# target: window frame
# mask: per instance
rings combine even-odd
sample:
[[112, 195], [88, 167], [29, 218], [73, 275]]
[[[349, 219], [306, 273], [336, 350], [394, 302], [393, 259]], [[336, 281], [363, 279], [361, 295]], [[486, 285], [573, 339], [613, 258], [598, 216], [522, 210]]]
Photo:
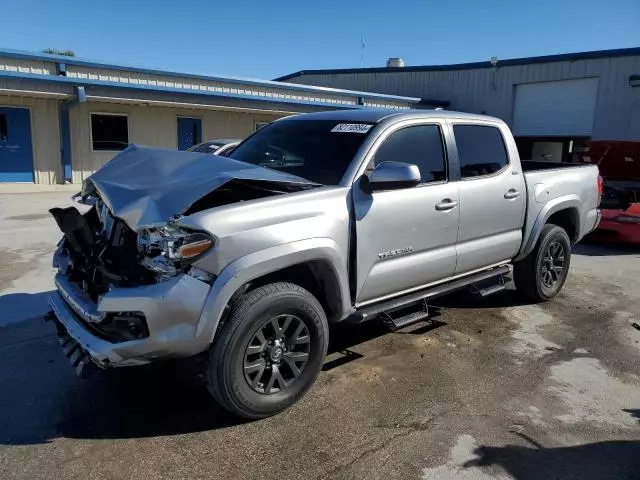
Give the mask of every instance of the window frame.
[[[450, 133], [453, 145], [455, 149], [456, 162], [460, 181], [472, 181], [478, 179], [482, 179], [489, 178], [501, 175], [509, 169], [512, 165], [511, 156], [507, 140], [503, 131], [505, 127], [500, 124], [492, 122], [471, 121], [467, 121], [460, 119], [462, 120], [453, 120], [449, 122], [450, 128]], [[507, 164], [500, 169], [492, 173], [470, 177], [466, 177], [462, 176], [462, 166], [460, 160], [460, 156], [457, 141], [455, 135], [455, 127], [457, 126], [491, 127], [491, 128], [497, 129], [501, 137], [504, 150], [507, 160]]]
[[[440, 133], [445, 171], [445, 179], [436, 181], [426, 182], [422, 182], [412, 187], [408, 187], [400, 189], [394, 189], [393, 191], [419, 188], [437, 185], [442, 185], [457, 180], [452, 178], [450, 148], [448, 137], [448, 125], [443, 121], [439, 119], [421, 119], [419, 120], [410, 120], [391, 125], [379, 134], [364, 156], [364, 159], [354, 180], [354, 183], [364, 175], [371, 171], [371, 167], [375, 159], [376, 154], [380, 148], [389, 137], [399, 131], [410, 127], [431, 126], [437, 127]], [[384, 190], [376, 193], [386, 192], [388, 190]]]
[[254, 121], [254, 133], [265, 127], [271, 123], [272, 122], [266, 121]]
[[120, 150], [98, 149], [94, 149], [93, 131], [92, 122], [92, 116], [95, 115], [111, 116], [126, 117], [127, 125], [127, 136], [128, 144], [131, 144], [131, 134], [129, 118], [129, 114], [127, 113], [97, 111], [89, 112], [89, 129], [90, 151], [99, 153], [102, 152], [120, 152], [126, 149], [127, 147]]

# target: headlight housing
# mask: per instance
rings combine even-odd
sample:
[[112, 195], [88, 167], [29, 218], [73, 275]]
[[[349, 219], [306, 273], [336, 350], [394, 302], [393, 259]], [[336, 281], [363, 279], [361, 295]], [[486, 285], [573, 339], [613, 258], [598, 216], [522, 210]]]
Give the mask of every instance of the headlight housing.
[[146, 229], [138, 233], [137, 244], [138, 249], [144, 256], [143, 264], [155, 272], [166, 274], [174, 274], [202, 256], [214, 246], [214, 239], [207, 233], [169, 226], [164, 226], [156, 228]]

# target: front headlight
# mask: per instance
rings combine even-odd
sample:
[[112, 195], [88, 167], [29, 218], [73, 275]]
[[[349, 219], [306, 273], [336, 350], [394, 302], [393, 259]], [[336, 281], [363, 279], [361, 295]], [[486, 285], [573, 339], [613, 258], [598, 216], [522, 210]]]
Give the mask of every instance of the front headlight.
[[144, 264], [153, 270], [163, 273], [174, 273], [185, 267], [205, 253], [215, 245], [212, 237], [206, 233], [179, 228], [166, 226], [157, 228], [147, 229], [139, 232], [137, 239], [138, 250], [146, 257]]

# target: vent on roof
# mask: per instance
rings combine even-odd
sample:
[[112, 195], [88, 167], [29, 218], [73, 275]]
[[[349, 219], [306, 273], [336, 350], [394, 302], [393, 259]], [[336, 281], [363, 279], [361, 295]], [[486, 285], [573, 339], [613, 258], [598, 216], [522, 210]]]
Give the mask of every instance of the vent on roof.
[[405, 62], [403, 58], [399, 57], [391, 57], [389, 58], [388, 58], [386, 66], [389, 67], [403, 67], [405, 66]]

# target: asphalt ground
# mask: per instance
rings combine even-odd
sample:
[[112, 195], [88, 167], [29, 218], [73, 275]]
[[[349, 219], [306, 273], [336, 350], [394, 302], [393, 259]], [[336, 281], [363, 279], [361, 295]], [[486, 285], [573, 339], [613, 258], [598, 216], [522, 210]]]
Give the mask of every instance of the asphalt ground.
[[392, 478], [609, 479], [640, 478], [640, 332], [631, 325], [640, 322], [640, 247], [606, 247], [590, 244], [576, 246], [569, 278], [562, 293], [550, 303], [529, 306], [510, 290], [481, 300], [463, 293], [443, 298], [432, 305], [432, 321], [392, 333], [376, 322], [332, 330], [331, 351], [316, 385], [301, 402], [282, 414], [257, 422], [240, 422], [216, 405], [205, 390], [197, 365], [186, 362], [101, 373], [85, 380], [78, 379], [59, 348], [53, 325], [42, 321], [48, 293], [53, 289], [51, 255], [60, 234], [46, 209], [70, 203], [70, 191], [0, 193], [0, 479], [240, 478], [249, 479], [331, 478], [386, 479]]

